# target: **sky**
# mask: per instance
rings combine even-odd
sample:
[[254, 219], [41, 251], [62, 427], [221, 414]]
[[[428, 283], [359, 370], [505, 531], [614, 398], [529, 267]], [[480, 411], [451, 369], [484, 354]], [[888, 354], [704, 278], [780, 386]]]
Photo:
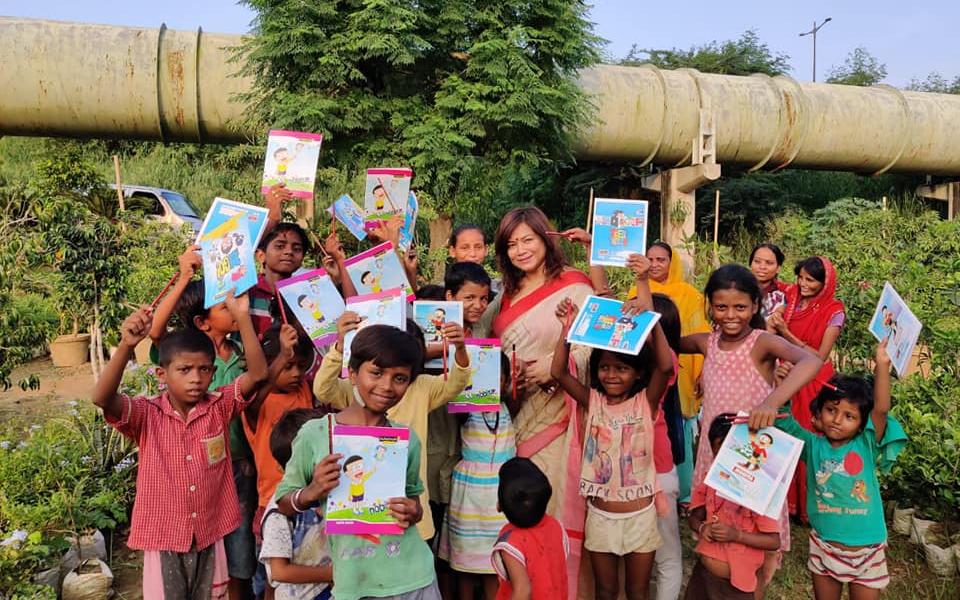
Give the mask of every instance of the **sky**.
[[[951, 30], [960, 19], [960, 0], [916, 0], [909, 2], [886, 0], [808, 0], [790, 3], [749, 0], [712, 1], [696, 0], [651, 2], [640, 0], [594, 0], [589, 15], [595, 26], [595, 32], [609, 42], [604, 51], [610, 58], [622, 58], [633, 44], [652, 49], [687, 48], [714, 40], [734, 39], [750, 28], [773, 50], [789, 55], [793, 77], [802, 82], [812, 79], [812, 38], [797, 36], [828, 17], [833, 18], [817, 36], [817, 80], [824, 80], [832, 65], [840, 65], [849, 52], [862, 45], [888, 67], [886, 83], [905, 87], [913, 78], [922, 79], [935, 70], [948, 79], [960, 75], [960, 44], [956, 44], [956, 32]], [[232, 0], [129, 0], [124, 2], [109, 0], [0, 0], [0, 15], [158, 28], [162, 22], [172, 29], [194, 29], [198, 26], [210, 32], [241, 33], [248, 31], [254, 12]]]

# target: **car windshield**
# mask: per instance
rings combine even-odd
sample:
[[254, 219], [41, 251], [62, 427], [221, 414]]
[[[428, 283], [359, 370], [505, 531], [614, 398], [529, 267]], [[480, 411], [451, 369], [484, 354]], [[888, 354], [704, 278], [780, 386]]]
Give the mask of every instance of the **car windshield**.
[[168, 191], [162, 191], [161, 194], [167, 201], [172, 209], [177, 215], [198, 218], [197, 210], [190, 202], [187, 198], [180, 194]]

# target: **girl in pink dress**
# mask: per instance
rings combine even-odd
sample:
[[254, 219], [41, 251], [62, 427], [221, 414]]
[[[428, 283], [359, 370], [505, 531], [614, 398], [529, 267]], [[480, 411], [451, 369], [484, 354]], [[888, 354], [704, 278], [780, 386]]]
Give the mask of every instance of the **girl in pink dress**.
[[[707, 431], [715, 417], [722, 413], [751, 412], [750, 428], [756, 429], [773, 425], [778, 408], [816, 375], [822, 362], [817, 356], [765, 331], [765, 322], [761, 313], [761, 292], [755, 276], [744, 266], [732, 264], [720, 267], [711, 274], [705, 289], [713, 331], [685, 336], [681, 341], [681, 352], [703, 354], [705, 358], [702, 372], [703, 398], [700, 431]], [[702, 483], [713, 460], [713, 454], [709, 444], [699, 443], [693, 478], [694, 489]], [[757, 597], [761, 597], [778, 564], [778, 554], [769, 552], [757, 590]], [[773, 385], [777, 359], [797, 365], [778, 386]], [[780, 520], [781, 551], [789, 550], [789, 520], [785, 509]]]

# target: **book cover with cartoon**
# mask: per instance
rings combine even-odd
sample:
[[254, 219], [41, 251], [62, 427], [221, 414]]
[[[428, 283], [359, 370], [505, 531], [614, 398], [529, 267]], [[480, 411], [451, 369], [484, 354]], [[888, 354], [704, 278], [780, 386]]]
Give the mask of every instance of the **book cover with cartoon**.
[[415, 297], [399, 258], [392, 242], [388, 241], [347, 259], [345, 263], [346, 269], [359, 295], [378, 293], [384, 290], [399, 287], [403, 288], [406, 299], [411, 300]]
[[318, 348], [335, 342], [337, 337], [337, 321], [345, 310], [345, 303], [340, 293], [324, 269], [320, 268], [297, 274], [290, 278], [278, 281], [277, 286], [278, 291], [307, 334]]
[[271, 186], [281, 183], [297, 198], [312, 199], [314, 195], [314, 186], [321, 145], [323, 137], [321, 134], [282, 130], [270, 130], [268, 138], [261, 191], [265, 195]]
[[[413, 301], [413, 318], [423, 332], [424, 340], [427, 345], [435, 344], [442, 341], [442, 327], [444, 323], [453, 322], [463, 327], [463, 310], [462, 303], [458, 301]], [[443, 368], [442, 358], [435, 358], [427, 361], [424, 366], [428, 368]], [[451, 357], [455, 349], [451, 344], [448, 348], [447, 356]]]
[[[453, 413], [480, 412], [499, 412], [500, 408], [501, 358], [501, 345], [499, 339], [477, 339], [465, 339], [467, 351], [470, 359], [470, 366], [471, 374], [464, 389], [448, 404], [448, 412]], [[453, 355], [447, 355], [451, 360]]]
[[879, 301], [869, 325], [869, 330], [879, 342], [887, 339], [887, 352], [896, 371], [899, 376], [904, 377], [922, 328], [922, 324], [889, 282], [885, 282]]
[[359, 242], [367, 237], [367, 232], [364, 226], [365, 221], [363, 213], [350, 196], [344, 193], [334, 202], [328, 210], [338, 219]]
[[369, 325], [380, 324], [390, 325], [402, 329], [405, 323], [405, 309], [406, 303], [404, 293], [401, 288], [395, 288], [390, 290], [348, 298], [345, 304], [345, 310], [356, 312], [361, 320], [356, 330], [348, 331], [344, 338], [342, 377], [347, 377], [347, 368], [350, 358], [350, 348], [354, 338], [358, 332]]
[[779, 516], [785, 496], [778, 493], [778, 485], [791, 480], [803, 447], [802, 441], [778, 429], [771, 427], [752, 432], [744, 422], [732, 426], [705, 478], [705, 483], [716, 490], [719, 495], [759, 514], [775, 518]]
[[624, 267], [628, 256], [634, 253], [645, 254], [648, 219], [648, 201], [595, 198], [592, 219], [592, 238], [590, 264]]
[[404, 224], [400, 230], [399, 243], [400, 250], [406, 251], [409, 249], [413, 241], [419, 208], [418, 200], [414, 192], [410, 191], [408, 195]]
[[635, 355], [639, 353], [648, 336], [660, 318], [660, 314], [649, 311], [630, 317], [622, 314], [623, 302], [591, 295], [587, 297], [580, 309], [571, 327], [567, 338], [568, 342]]
[[405, 493], [409, 439], [409, 429], [400, 427], [366, 427], [335, 425], [333, 432], [333, 452], [342, 455], [340, 484], [327, 496], [326, 509], [326, 532], [332, 535], [355, 534], [403, 534], [403, 529], [389, 513], [387, 507], [389, 498], [404, 497]]
[[367, 223], [372, 224], [378, 221], [386, 221], [395, 215], [405, 213], [413, 175], [412, 168], [369, 168], [366, 173], [366, 181], [364, 199], [364, 211]]
[[197, 239], [202, 258], [205, 294], [204, 307], [208, 308], [224, 300], [231, 289], [237, 296], [257, 284], [257, 274], [254, 254], [267, 222], [268, 209], [221, 198], [216, 198], [207, 213]]

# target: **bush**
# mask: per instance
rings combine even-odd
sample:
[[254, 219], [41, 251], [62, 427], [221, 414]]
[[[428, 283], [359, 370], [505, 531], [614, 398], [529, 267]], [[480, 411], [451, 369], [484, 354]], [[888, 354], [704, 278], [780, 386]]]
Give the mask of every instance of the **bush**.
[[53, 588], [30, 583], [37, 573], [56, 564], [56, 558], [65, 546], [65, 542], [57, 541], [50, 543], [43, 540], [42, 534], [38, 531], [14, 530], [9, 535], [0, 534], [3, 540], [0, 544], [0, 588], [3, 598], [31, 600], [45, 599], [56, 600], [56, 594]]

